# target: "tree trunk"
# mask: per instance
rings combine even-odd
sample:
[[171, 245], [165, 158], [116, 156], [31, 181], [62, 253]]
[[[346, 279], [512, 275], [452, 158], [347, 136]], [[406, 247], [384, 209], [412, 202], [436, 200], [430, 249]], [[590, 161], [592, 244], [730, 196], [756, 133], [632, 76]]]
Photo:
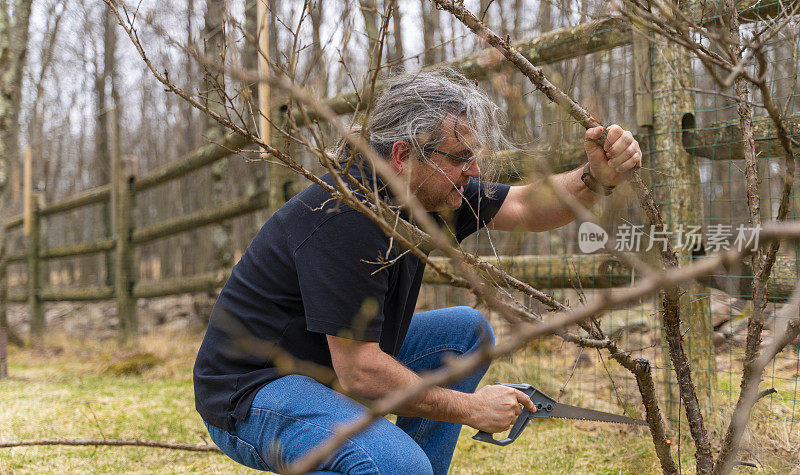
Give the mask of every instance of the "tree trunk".
[[[46, 145], [54, 146], [57, 139], [51, 139], [45, 142], [42, 131], [44, 119], [48, 115], [46, 111], [47, 107], [52, 105], [44, 101], [44, 82], [52, 62], [55, 44], [64, 10], [56, 11], [58, 4], [53, 4], [48, 13], [46, 24], [46, 29], [39, 59], [40, 70], [34, 85], [35, 95], [33, 103], [30, 108], [28, 124], [28, 144], [32, 147], [34, 157], [41, 157], [43, 152], [42, 148]], [[50, 171], [54, 169], [59, 170], [58, 164], [52, 163], [60, 158], [55, 154], [50, 154], [48, 159], [43, 161], [43, 172], [41, 176], [41, 181], [44, 185], [46, 200], [53, 199], [57, 191], [54, 186], [59, 174], [52, 176]], [[58, 83], [58, 78], [56, 78], [55, 90], [61, 90]]]
[[393, 32], [393, 44], [389, 56], [390, 65], [395, 66], [402, 66], [404, 61], [405, 53], [404, 53], [402, 29], [402, 18], [400, 9], [398, 3], [395, 3], [392, 8]]
[[280, 63], [280, 54], [279, 56], [280, 49], [278, 29], [278, 10], [279, 6], [277, 0], [267, 0], [269, 15], [269, 50], [270, 48], [269, 56], [276, 64]]
[[423, 61], [424, 66], [430, 66], [437, 62], [436, 47], [436, 33], [440, 27], [439, 16], [439, 12], [432, 4], [429, 0], [421, 0], [422, 23], [423, 31], [423, 44], [424, 46]]
[[[31, 6], [30, 2], [26, 0], [15, 0], [13, 7], [13, 17], [9, 15], [9, 2], [5, 0], [0, 3], [0, 50], [0, 102], [0, 196], [5, 193], [9, 157], [17, 157], [19, 153], [18, 141], [19, 127], [18, 122], [21, 98], [21, 85], [22, 73], [27, 49], [29, 21]], [[0, 205], [0, 210], [5, 208]]]
[[[359, 0], [360, 8], [365, 25], [365, 30], [368, 40], [368, 57], [371, 58], [377, 51], [376, 47], [378, 40], [378, 35], [377, 4], [376, 0]], [[372, 64], [371, 59], [369, 64]]]
[[[246, 10], [246, 27], [249, 34], [254, 40], [255, 44], [248, 41], [243, 52], [245, 69], [254, 73], [259, 72], [259, 63], [262, 59], [258, 49], [261, 42], [261, 34], [270, 35], [269, 18], [267, 25], [259, 32], [259, 10], [258, 5], [254, 5]], [[257, 154], [248, 154], [248, 158], [256, 160], [249, 165], [248, 176], [252, 176], [254, 181], [247, 184], [248, 196], [269, 186], [269, 174], [270, 166], [258, 160], [261, 157]], [[257, 210], [250, 218], [250, 228], [246, 231], [247, 239], [259, 230], [268, 217], [268, 213], [264, 210]], [[259, 84], [255, 83], [249, 85], [251, 106], [247, 106], [247, 110], [259, 111], [261, 107]], [[247, 127], [253, 129], [257, 128], [260, 133], [269, 133], [260, 127], [260, 117], [257, 113], [255, 117], [249, 117]], [[313, 63], [315, 68], [323, 67], [320, 54]], [[314, 10], [320, 7], [321, 2], [317, 1], [311, 8], [309, 12], [312, 16], [312, 23]], [[315, 43], [312, 47], [315, 54], [319, 45]], [[269, 117], [270, 110], [260, 111]], [[315, 31], [317, 42], [319, 38], [319, 32]], [[271, 51], [263, 51], [264, 55], [269, 55]], [[266, 102], [271, 105], [271, 100]], [[271, 16], [275, 14], [267, 12]]]
[[[179, 101], [183, 125], [183, 140], [179, 142], [184, 147], [179, 150], [181, 155], [194, 149], [199, 145], [197, 141], [197, 135], [194, 122], [195, 120], [194, 108], [185, 101]], [[195, 61], [188, 52], [184, 57], [184, 61], [185, 81], [184, 86], [187, 92], [194, 93], [196, 88], [195, 75], [196, 74]], [[194, 0], [187, 0], [186, 21], [186, 44], [190, 46], [195, 46], [193, 27], [194, 5]]]
[[[13, 5], [13, 16], [9, 16], [10, 8], [9, 2], [5, 0], [0, 3], [0, 68], [0, 223], [4, 222], [6, 217], [6, 190], [8, 165], [9, 161], [15, 162], [19, 152], [18, 142], [19, 126], [19, 116], [21, 97], [21, 81], [28, 40], [28, 31], [31, 8], [31, 2], [24, 0], [16, 0]], [[6, 307], [6, 298], [3, 294], [0, 298], [0, 325], [7, 326]], [[0, 248], [5, 240], [5, 227], [0, 225]], [[9, 330], [10, 341], [20, 341], [15, 332]], [[0, 273], [0, 279], [6, 279], [4, 273]]]
[[522, 15], [524, 4], [523, 0], [514, 0], [514, 4], [513, 27], [513, 31], [514, 39], [518, 40], [523, 38], [522, 23]]
[[323, 13], [322, 1], [316, 1], [310, 8], [309, 13], [312, 23], [312, 43], [313, 67], [312, 92], [321, 98], [327, 98], [328, 94], [328, 73], [321, 42], [320, 31], [322, 23]]
[[[654, 115], [654, 129], [655, 147], [651, 159], [659, 168], [671, 171], [669, 186], [660, 187], [658, 191], [667, 231], [676, 232], [678, 226], [703, 225], [702, 193], [698, 167], [692, 158], [684, 149], [680, 132], [684, 115], [694, 113], [693, 95], [684, 88], [685, 81], [691, 81], [691, 66], [688, 54], [678, 46], [669, 44], [658, 38], [655, 45], [659, 52], [658, 61], [667, 63], [653, 67]], [[680, 300], [680, 308], [688, 331], [686, 339], [695, 384], [700, 401], [711, 408], [715, 376], [715, 363], [707, 285], [694, 283], [683, 287], [684, 293]], [[678, 258], [682, 266], [688, 264], [692, 258], [691, 250], [678, 249]], [[667, 412], [671, 418], [677, 415], [677, 407], [671, 405]], [[670, 371], [668, 375], [671, 381], [674, 374]]]
[[[203, 36], [205, 38], [204, 53], [210, 60], [224, 64], [226, 59], [226, 40], [225, 29], [226, 7], [225, 0], [207, 0]], [[223, 116], [226, 115], [225, 77], [222, 71], [205, 67], [204, 82], [204, 102], [208, 108]], [[212, 250], [217, 267], [227, 269], [233, 265], [233, 252], [231, 239], [232, 227], [230, 222], [225, 222], [212, 227], [211, 234]], [[225, 178], [229, 167], [226, 159], [214, 163], [211, 172], [211, 197], [212, 205], [219, 205], [226, 201], [228, 194], [225, 184]], [[206, 125], [205, 134], [210, 140], [219, 141], [222, 137], [221, 127], [206, 115]]]
[[[18, 162], [19, 150], [19, 125], [18, 120], [20, 111], [22, 70], [25, 63], [25, 57], [27, 49], [29, 20], [30, 16], [30, 3], [23, 0], [14, 1], [13, 16], [9, 16], [9, 2], [5, 0], [0, 3], [2, 7], [0, 14], [0, 66], [0, 195], [5, 194], [5, 186], [7, 182], [8, 162]], [[0, 205], [0, 211], [6, 207]]]
[[[226, 13], [225, 0], [208, 0], [206, 4], [205, 23], [203, 31], [204, 45], [204, 53], [208, 60], [217, 63], [225, 64], [227, 51], [225, 29], [226, 29], [225, 20]], [[224, 116], [226, 107], [225, 94], [226, 81], [223, 72], [210, 66], [204, 66], [204, 87], [202, 97], [204, 105], [213, 111]], [[205, 132], [209, 133], [213, 129], [220, 133], [220, 126], [210, 117], [206, 116], [206, 123]]]
[[[179, 105], [183, 119], [183, 138], [180, 142], [180, 155], [182, 156], [199, 146], [195, 109], [185, 101], [181, 100]], [[179, 242], [175, 258], [174, 275], [184, 275], [189, 268], [187, 259], [190, 255], [193, 244], [189, 233], [184, 233], [178, 238]], [[181, 215], [191, 209], [192, 197], [191, 180], [186, 177], [181, 177], [176, 183], [179, 197], [176, 201], [177, 213]], [[184, 57], [185, 83], [185, 89], [195, 95], [197, 82], [195, 60], [188, 52]], [[186, 45], [195, 46], [193, 17], [195, 12], [194, 0], [187, 0], [186, 13]]]
[[[106, 6], [104, 18], [104, 40], [103, 73], [97, 86], [98, 90], [98, 120], [103, 142], [100, 146], [102, 161], [98, 168], [102, 170], [104, 175], [101, 184], [110, 183], [109, 166], [112, 152], [119, 156], [120, 120], [121, 115], [116, 67], [116, 19], [108, 6]], [[105, 257], [105, 285], [113, 286], [114, 266], [114, 252], [106, 252]], [[109, 204], [103, 204], [104, 222], [106, 226], [106, 236], [112, 236], [114, 227], [113, 223], [114, 216]], [[113, 128], [113, 136], [117, 137], [116, 143], [112, 144], [109, 139], [109, 127]], [[111, 96], [110, 101], [105, 96], [105, 87], [110, 83]], [[117, 109], [114, 114], [107, 113], [112, 107]], [[113, 123], [109, 124], [108, 117], [113, 117]], [[112, 151], [112, 147], [118, 148]]]

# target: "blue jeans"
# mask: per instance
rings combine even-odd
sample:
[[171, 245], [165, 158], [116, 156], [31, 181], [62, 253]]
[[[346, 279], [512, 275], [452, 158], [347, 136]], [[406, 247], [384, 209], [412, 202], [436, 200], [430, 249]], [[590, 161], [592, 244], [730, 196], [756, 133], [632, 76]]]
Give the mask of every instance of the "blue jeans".
[[[367, 412], [363, 405], [305, 376], [289, 375], [268, 383], [258, 391], [245, 421], [237, 421], [234, 430], [229, 432], [207, 424], [211, 437], [220, 449], [235, 461], [254, 469], [278, 471], [299, 459], [313, 447], [325, 442], [337, 426], [354, 421]], [[396, 425], [383, 418], [377, 420], [366, 430], [352, 437], [333, 454], [315, 473], [392, 474], [445, 474], [449, 467], [461, 427], [457, 424], [410, 417], [398, 417]], [[481, 313], [469, 307], [454, 307], [415, 314], [397, 360], [417, 373], [441, 367], [445, 354], [461, 355], [475, 350], [481, 345], [495, 343], [491, 327]], [[453, 390], [473, 392], [487, 369], [487, 365], [481, 367], [468, 377], [449, 386]]]

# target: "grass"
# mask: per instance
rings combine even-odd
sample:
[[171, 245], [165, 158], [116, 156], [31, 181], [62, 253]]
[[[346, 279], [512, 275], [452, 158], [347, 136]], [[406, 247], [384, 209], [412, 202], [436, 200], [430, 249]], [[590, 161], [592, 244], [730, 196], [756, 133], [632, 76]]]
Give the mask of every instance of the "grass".
[[647, 434], [638, 428], [630, 430], [617, 427], [596, 428], [600, 424], [555, 420], [533, 422], [513, 445], [501, 448], [474, 441], [469, 438], [475, 430], [464, 429], [457, 453], [452, 466], [453, 473], [496, 473], [500, 474], [555, 473], [659, 473], [659, 468], [653, 452], [646, 440]]
[[[141, 349], [162, 363], [138, 374], [134, 371], [116, 375], [113, 370], [140, 353], [115, 351], [111, 343], [87, 342], [51, 342], [41, 349], [11, 350], [9, 357], [11, 379], [0, 382], [0, 439], [67, 438], [136, 438], [199, 443], [209, 440], [201, 420], [194, 410], [191, 377], [191, 366], [199, 341], [187, 335], [177, 336], [156, 336], [141, 342]], [[0, 449], [0, 473], [98, 472], [136, 472], [145, 473], [182, 472], [227, 473], [249, 471], [222, 455], [133, 447], [33, 447], [27, 448]]]
[[[200, 418], [194, 410], [191, 369], [200, 339], [199, 334], [184, 332], [155, 332], [139, 341], [135, 348], [120, 349], [112, 342], [52, 338], [38, 349], [9, 349], [11, 379], [0, 381], [0, 440], [47, 438], [136, 438], [201, 444], [210, 441]], [[642, 428], [580, 421], [547, 420], [532, 422], [520, 438], [510, 446], [500, 447], [471, 440], [474, 429], [464, 427], [450, 472], [470, 474], [556, 473], [641, 474], [660, 472], [648, 432]], [[98, 447], [27, 447], [0, 450], [0, 473], [91, 472], [181, 473], [186, 472], [219, 473], [242, 473], [251, 471], [220, 455], [148, 448]], [[545, 381], [548, 372], [532, 372], [536, 351], [531, 350], [524, 355], [495, 362], [484, 382], [505, 381], [529, 381], [550, 388], [561, 376], [549, 371], [551, 381]], [[797, 453], [783, 444], [778, 444], [759, 456], [765, 473], [787, 473], [796, 467]], [[569, 402], [603, 410], [614, 410], [600, 400], [572, 392], [563, 397]], [[772, 440], [781, 439], [784, 425], [757, 422], [757, 432]], [[694, 461], [690, 442], [681, 443], [680, 463], [687, 473], [693, 472]], [[554, 350], [546, 341], [535, 343], [537, 352]]]

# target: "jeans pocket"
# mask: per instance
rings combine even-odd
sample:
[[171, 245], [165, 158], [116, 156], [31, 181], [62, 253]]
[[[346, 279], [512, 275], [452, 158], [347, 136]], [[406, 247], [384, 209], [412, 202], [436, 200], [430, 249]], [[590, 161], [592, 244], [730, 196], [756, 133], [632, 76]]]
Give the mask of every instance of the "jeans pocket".
[[211, 425], [206, 424], [212, 439], [215, 443], [222, 451], [226, 455], [233, 460], [241, 464], [254, 469], [264, 471], [272, 471], [273, 469], [266, 463], [256, 447], [235, 435]]

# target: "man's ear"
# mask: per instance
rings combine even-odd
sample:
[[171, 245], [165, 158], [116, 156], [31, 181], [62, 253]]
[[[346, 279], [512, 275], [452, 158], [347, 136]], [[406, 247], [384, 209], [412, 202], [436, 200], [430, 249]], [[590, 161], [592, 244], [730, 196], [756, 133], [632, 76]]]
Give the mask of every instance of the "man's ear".
[[391, 162], [393, 166], [398, 172], [402, 172], [405, 165], [409, 158], [410, 154], [410, 148], [408, 143], [403, 141], [397, 141], [392, 145], [391, 156]]

